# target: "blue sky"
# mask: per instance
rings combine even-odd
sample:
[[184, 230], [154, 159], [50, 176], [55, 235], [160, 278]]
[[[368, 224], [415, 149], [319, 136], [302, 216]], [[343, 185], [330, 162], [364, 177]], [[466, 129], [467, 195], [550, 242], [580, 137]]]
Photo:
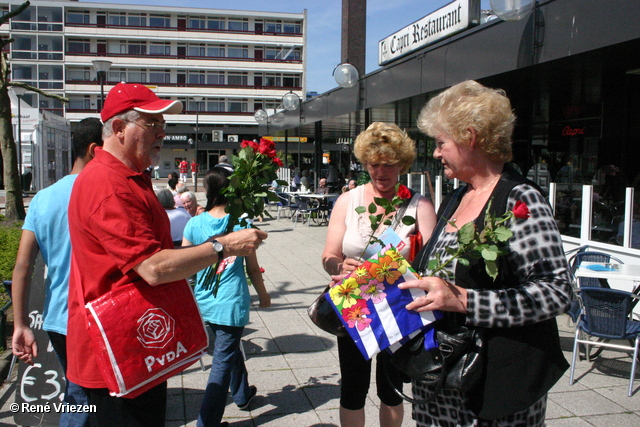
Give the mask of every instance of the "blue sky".
[[[332, 75], [333, 69], [340, 63], [341, 13], [342, 0], [287, 0], [286, 2], [258, 0], [192, 0], [186, 3], [189, 7], [276, 12], [300, 13], [306, 8], [308, 21], [307, 48], [307, 90], [323, 93], [337, 86]], [[432, 12], [451, 2], [451, 0], [367, 0], [367, 19], [366, 74], [378, 68], [377, 61], [377, 45], [380, 40]], [[177, 6], [176, 0], [95, 0], [102, 3], [152, 5], [165, 6]], [[482, 9], [489, 9], [489, 0], [481, 0]]]

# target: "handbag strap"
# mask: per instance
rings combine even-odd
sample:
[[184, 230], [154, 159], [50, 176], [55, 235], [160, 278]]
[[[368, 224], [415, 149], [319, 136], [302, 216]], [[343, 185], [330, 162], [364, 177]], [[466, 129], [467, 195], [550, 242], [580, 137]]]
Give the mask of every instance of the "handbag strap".
[[448, 222], [448, 219], [451, 215], [456, 207], [457, 207], [466, 187], [461, 187], [454, 192], [450, 198], [444, 209], [440, 210], [441, 215], [440, 215], [436, 225], [426, 246], [420, 251], [416, 257], [416, 262], [414, 262], [414, 269], [421, 274], [423, 274], [427, 267], [429, 258], [437, 240], [438, 235], [439, 235]]
[[410, 397], [396, 387], [391, 380], [389, 376], [388, 370], [385, 366], [382, 370], [387, 381], [395, 393], [403, 399], [415, 405], [423, 405], [432, 402], [438, 395], [443, 387], [445, 378], [449, 371], [448, 356], [451, 353], [444, 352], [439, 345], [438, 350], [443, 361], [443, 365], [437, 380], [435, 383], [429, 382], [436, 385], [431, 395], [423, 399], [417, 399], [414, 397]]

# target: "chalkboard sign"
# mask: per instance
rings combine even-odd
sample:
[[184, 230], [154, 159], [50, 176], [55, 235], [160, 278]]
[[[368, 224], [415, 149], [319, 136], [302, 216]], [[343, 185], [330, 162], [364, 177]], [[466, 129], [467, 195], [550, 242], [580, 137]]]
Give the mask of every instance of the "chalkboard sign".
[[17, 425], [28, 426], [58, 426], [60, 415], [59, 409], [64, 397], [65, 380], [63, 371], [47, 335], [43, 328], [43, 311], [45, 296], [45, 287], [46, 267], [40, 254], [36, 261], [31, 287], [28, 307], [29, 311], [30, 326], [34, 333], [38, 346], [38, 357], [34, 359], [34, 365], [29, 365], [20, 361], [16, 383], [15, 407], [14, 421]]

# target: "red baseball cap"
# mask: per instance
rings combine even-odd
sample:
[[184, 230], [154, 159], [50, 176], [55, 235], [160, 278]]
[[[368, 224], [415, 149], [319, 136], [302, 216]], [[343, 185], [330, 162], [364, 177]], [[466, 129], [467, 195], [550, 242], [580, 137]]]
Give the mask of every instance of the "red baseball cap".
[[101, 119], [103, 123], [116, 115], [132, 109], [140, 112], [152, 114], [164, 113], [177, 114], [182, 111], [183, 105], [181, 101], [160, 99], [154, 92], [147, 87], [141, 84], [135, 84], [119, 83], [109, 91], [105, 100], [103, 108], [101, 112]]

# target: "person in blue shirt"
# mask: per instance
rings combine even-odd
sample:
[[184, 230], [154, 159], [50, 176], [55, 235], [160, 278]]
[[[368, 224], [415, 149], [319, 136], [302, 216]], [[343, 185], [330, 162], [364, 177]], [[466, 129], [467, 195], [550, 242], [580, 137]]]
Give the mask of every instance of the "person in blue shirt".
[[[247, 410], [251, 401], [257, 394], [257, 387], [248, 384], [248, 376], [240, 346], [244, 327], [249, 321], [250, 300], [246, 271], [259, 297], [259, 306], [264, 309], [271, 305], [270, 295], [265, 288], [261, 270], [255, 251], [249, 257], [224, 257], [218, 269], [220, 280], [217, 296], [213, 296], [211, 289], [206, 289], [204, 285], [206, 270], [198, 272], [194, 293], [203, 318], [213, 334], [214, 342], [212, 365], [197, 423], [198, 427], [225, 426], [229, 424], [221, 421], [225, 408], [229, 388], [234, 401], [241, 410]], [[185, 228], [182, 246], [198, 245], [217, 235], [224, 234], [231, 216], [225, 212], [227, 201], [221, 190], [229, 186], [229, 176], [232, 172], [228, 168], [216, 166], [205, 174], [203, 181], [206, 190], [207, 202], [204, 213], [190, 219]], [[235, 231], [241, 226], [236, 226]]]
[[[28, 304], [32, 274], [37, 256], [40, 251], [47, 266], [47, 275], [45, 285], [45, 301], [43, 315], [44, 320], [42, 328], [46, 331], [65, 373], [67, 366], [66, 359], [67, 303], [71, 248], [67, 216], [69, 199], [75, 179], [82, 169], [93, 159], [95, 146], [102, 146], [102, 124], [98, 118], [85, 118], [75, 126], [72, 141], [74, 163], [71, 173], [47, 188], [40, 190], [31, 201], [24, 224], [12, 279], [12, 296], [14, 312], [14, 331], [12, 339], [13, 353], [26, 363], [33, 364], [33, 358], [38, 356], [38, 346], [30, 326]], [[67, 380], [64, 402], [73, 405], [87, 405], [87, 399], [81, 387]], [[78, 426], [89, 425], [88, 418], [89, 413], [65, 413], [61, 415], [60, 426]]]

